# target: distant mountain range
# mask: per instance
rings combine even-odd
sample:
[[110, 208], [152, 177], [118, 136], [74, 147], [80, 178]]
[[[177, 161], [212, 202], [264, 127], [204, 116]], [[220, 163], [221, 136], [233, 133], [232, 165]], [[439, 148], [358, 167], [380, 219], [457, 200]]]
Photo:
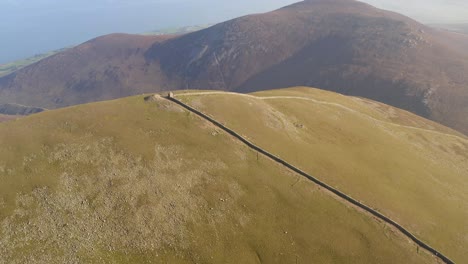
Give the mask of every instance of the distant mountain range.
[[242, 17], [182, 36], [142, 36], [118, 34], [101, 37], [59, 54], [52, 56], [0, 79], [0, 103], [15, 103], [50, 108], [55, 108], [155, 91], [197, 88], [245, 92], [300, 85], [312, 86], [345, 94], [369, 98], [411, 111], [466, 133], [468, 128], [468, 36], [431, 28], [399, 14], [378, 9], [366, 4], [350, 0], [308, 0], [268, 13]]

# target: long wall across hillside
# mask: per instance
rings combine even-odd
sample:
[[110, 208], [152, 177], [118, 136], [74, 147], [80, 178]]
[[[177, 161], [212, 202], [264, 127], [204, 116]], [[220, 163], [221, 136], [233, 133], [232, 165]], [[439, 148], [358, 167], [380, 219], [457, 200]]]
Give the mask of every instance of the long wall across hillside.
[[450, 264], [455, 264], [453, 261], [435, 249], [419, 239], [406, 229], [396, 222], [357, 200], [334, 188], [296, 167], [249, 141], [236, 132], [217, 121], [211, 117], [188, 105], [176, 99], [173, 93], [170, 93], [167, 99], [181, 106], [189, 111], [194, 113], [218, 127], [222, 129], [242, 142], [252, 149], [264, 155], [278, 163], [297, 173], [311, 181], [333, 193], [348, 202], [364, 210], [394, 227], [398, 229], [403, 234], [413, 241], [422, 248], [428, 251], [445, 263]]

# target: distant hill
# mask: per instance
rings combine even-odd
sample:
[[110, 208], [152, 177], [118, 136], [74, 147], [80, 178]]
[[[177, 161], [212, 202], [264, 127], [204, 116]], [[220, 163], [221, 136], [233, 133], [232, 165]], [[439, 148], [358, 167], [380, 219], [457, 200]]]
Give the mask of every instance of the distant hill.
[[[0, 125], [0, 263], [348, 263], [439, 263], [436, 259], [393, 229], [300, 176], [250, 149], [217, 127], [164, 98], [144, 95], [48, 111]], [[401, 110], [365, 99], [349, 97], [310, 88], [296, 88], [258, 93], [249, 95], [192, 91], [175, 94], [178, 98], [216, 118], [259, 145], [359, 200], [392, 217], [418, 236], [460, 263], [466, 258], [467, 209], [468, 139], [455, 131]]]
[[152, 64], [144, 58], [144, 54], [150, 46], [157, 42], [166, 40], [174, 36], [150, 36], [119, 34], [112, 34], [95, 39], [73, 48], [42, 60], [32, 65], [0, 79], [0, 103], [16, 103], [26, 105], [38, 106], [50, 109], [72, 105], [143, 93], [161, 86], [167, 89], [171, 86], [164, 86], [167, 82], [158, 65]]
[[295, 85], [307, 85], [351, 95], [366, 97], [399, 107], [467, 132], [468, 94], [468, 37], [429, 28], [401, 15], [380, 10], [359, 2], [343, 0], [324, 1], [317, 0], [302, 2], [267, 14], [251, 16], [231, 21], [163, 43], [157, 44], [148, 52], [148, 56], [161, 64], [162, 69], [168, 73], [183, 77], [182, 87], [205, 87], [246, 92]]
[[29, 58], [8, 63], [2, 64], [0, 64], [0, 77], [5, 76], [23, 68], [30, 65], [35, 63], [43, 59], [64, 51], [68, 49], [69, 48], [66, 48], [62, 49], [49, 52], [43, 54], [39, 54]]
[[35, 107], [30, 107], [21, 105], [13, 104], [4, 104], [0, 105], [0, 114], [9, 115], [28, 115], [38, 113], [46, 110], [46, 109]]
[[455, 32], [466, 34], [468, 34], [468, 23], [459, 23], [457, 24], [436, 24], [430, 25], [433, 27], [445, 29]]
[[0, 123], [3, 122], [20, 118], [25, 116], [42, 112], [46, 110], [47, 109], [42, 108], [26, 106], [15, 104], [0, 104]]
[[[10, 74], [25, 67], [40, 61], [41, 60], [72, 48], [73, 47], [68, 47], [62, 49], [56, 50], [41, 54], [36, 55], [32, 57], [3, 64], [0, 64], [0, 77], [2, 77]], [[142, 35], [162, 35], [181, 34], [185, 34], [206, 28], [212, 25], [198, 25], [182, 27], [178, 27], [162, 29], [148, 32], [142, 33]]]
[[366, 4], [350, 0], [307, 0], [269, 13], [247, 16], [216, 25], [206, 29], [176, 37], [161, 37], [157, 38], [126, 35], [114, 35], [98, 38], [59, 55], [53, 56], [10, 75], [0, 79], [0, 103], [16, 103], [50, 108], [54, 108], [152, 91], [198, 88], [245, 92], [299, 85], [313, 86], [350, 95], [365, 97], [392, 105], [431, 119], [468, 134], [468, 49], [468, 36], [431, 28], [398, 14], [378, 9]]

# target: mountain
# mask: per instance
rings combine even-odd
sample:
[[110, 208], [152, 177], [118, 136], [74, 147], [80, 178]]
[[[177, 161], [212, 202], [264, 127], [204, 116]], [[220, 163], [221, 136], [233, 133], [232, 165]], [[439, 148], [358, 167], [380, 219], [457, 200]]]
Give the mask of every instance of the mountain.
[[[223, 130], [172, 102], [157, 95], [142, 95], [111, 101], [95, 103], [48, 111], [0, 125], [0, 263], [291, 263], [440, 263], [436, 258], [418, 247], [398, 231], [283, 166], [249, 148]], [[249, 94], [190, 91], [176, 94], [176, 98], [214, 117], [255, 143], [399, 222], [422, 239], [460, 263], [466, 258], [467, 180], [468, 138], [455, 131], [401, 110], [369, 100], [308, 88], [296, 88]]]
[[28, 115], [38, 113], [46, 110], [47, 109], [30, 107], [20, 105], [12, 104], [2, 104], [4, 105], [0, 105], [0, 114], [9, 115]]
[[57, 50], [48, 52], [43, 54], [38, 54], [32, 57], [3, 64], [0, 64], [0, 77], [8, 75], [16, 71], [46, 58], [55, 54], [65, 51], [68, 48], [64, 48], [64, 49]]
[[343, 0], [316, 0], [302, 2], [267, 14], [244, 17], [166, 42], [155, 44], [147, 55], [158, 62], [166, 73], [183, 77], [184, 82], [176, 86], [198, 87], [246, 92], [296, 85], [305, 85], [373, 99], [402, 108], [451, 126], [464, 132], [468, 132], [468, 121], [465, 117], [468, 112], [468, 36], [431, 29], [408, 18], [394, 13], [383, 11], [359, 2]]
[[[61, 52], [65, 51], [72, 47], [67, 47], [69, 48], [65, 48], [48, 52], [43, 54], [38, 54], [32, 57], [27, 58], [7, 63], [3, 64], [0, 64], [0, 77], [8, 75], [18, 70], [35, 63], [40, 61], [46, 58]], [[184, 34], [199, 30], [206, 28], [211, 25], [195, 25], [193, 26], [179, 27], [157, 30], [143, 33], [142, 35], [176, 35]]]
[[66, 106], [127, 96], [153, 90], [157, 87], [167, 89], [164, 75], [160, 73], [159, 65], [150, 65], [145, 59], [143, 55], [146, 50], [156, 42], [168, 39], [171, 36], [150, 36], [119, 34], [114, 34], [101, 37], [90, 41], [66, 51], [47, 58], [7, 76], [0, 78], [0, 103], [16, 103], [31, 106], [37, 106], [51, 109]]
[[0, 123], [3, 122], [19, 118], [25, 116], [45, 111], [46, 109], [35, 107], [31, 107], [15, 104], [1, 104], [0, 107]]
[[200, 31], [180, 36], [158, 38], [124, 35], [113, 35], [100, 38], [45, 60], [0, 79], [0, 103], [15, 103], [50, 108], [54, 108], [152, 91], [198, 88], [245, 92], [299, 85], [304, 85], [372, 99], [404, 109], [454, 128], [468, 134], [468, 49], [468, 36], [430, 28], [402, 15], [378, 9], [366, 4], [351, 0], [307, 0], [269, 13], [247, 16], [222, 23]]

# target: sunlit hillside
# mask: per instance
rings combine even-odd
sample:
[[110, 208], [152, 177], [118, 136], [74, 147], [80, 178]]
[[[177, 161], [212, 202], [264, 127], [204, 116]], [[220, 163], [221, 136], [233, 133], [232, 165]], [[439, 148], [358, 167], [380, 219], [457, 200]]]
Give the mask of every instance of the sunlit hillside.
[[[301, 263], [437, 263], [435, 257], [420, 249], [397, 231], [364, 212], [353, 207], [310, 182], [252, 150], [205, 120], [160, 96], [136, 96], [128, 98], [49, 111], [0, 124], [0, 263]], [[467, 139], [451, 130], [397, 109], [369, 101], [311, 89], [290, 89], [247, 95], [191, 91], [175, 96], [215, 117], [255, 142], [305, 170], [394, 218], [424, 240], [456, 260], [466, 259], [466, 206]]]
[[307, 88], [290, 89], [269, 91], [247, 95], [224, 93], [197, 93], [177, 96], [182, 100], [212, 116], [217, 120], [245, 136], [258, 145], [357, 199], [369, 205], [407, 227], [424, 240], [461, 263], [468, 258], [468, 224], [468, 139], [459, 133], [435, 123], [386, 105], [354, 97], [347, 97], [333, 93]]

